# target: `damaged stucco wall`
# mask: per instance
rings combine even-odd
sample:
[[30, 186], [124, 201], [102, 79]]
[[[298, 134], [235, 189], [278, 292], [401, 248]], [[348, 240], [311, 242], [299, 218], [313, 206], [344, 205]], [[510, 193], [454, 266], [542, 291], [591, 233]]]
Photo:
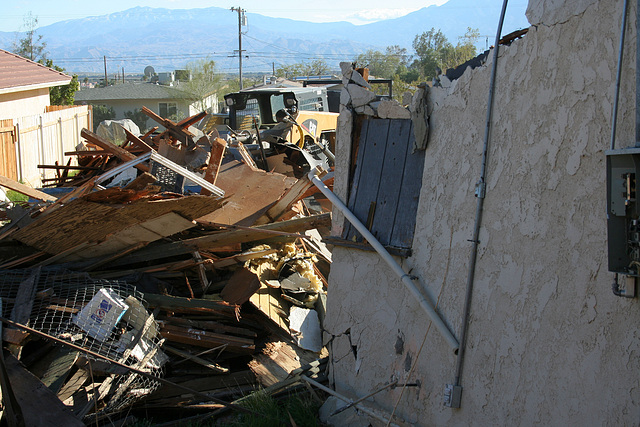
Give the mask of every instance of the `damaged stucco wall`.
[[[325, 327], [331, 350], [331, 378], [337, 391], [353, 398], [364, 396], [392, 381], [420, 383], [419, 387], [387, 389], [370, 400], [373, 405], [390, 413], [397, 406], [396, 414], [415, 425], [637, 425], [640, 420], [640, 300], [619, 298], [611, 293], [612, 274], [607, 271], [605, 152], [609, 147], [622, 1], [530, 1], [528, 16], [533, 25], [523, 39], [500, 48], [485, 200], [465, 362], [462, 373], [462, 408], [443, 407], [443, 388], [454, 381], [456, 356], [400, 281], [377, 254], [339, 247], [334, 248]], [[479, 177], [490, 74], [493, 52], [484, 65], [429, 91], [430, 131], [412, 257], [400, 261], [438, 305], [439, 311], [457, 337], [460, 333], [476, 207], [475, 185]], [[633, 145], [635, 109], [635, 31], [631, 31], [626, 45], [617, 140], [617, 148]], [[341, 425], [367, 425], [371, 421], [357, 418], [339, 420], [347, 412], [328, 420]], [[336, 185], [344, 185], [346, 169], [337, 167]], [[635, 27], [635, 7], [630, 7], [630, 25]]]

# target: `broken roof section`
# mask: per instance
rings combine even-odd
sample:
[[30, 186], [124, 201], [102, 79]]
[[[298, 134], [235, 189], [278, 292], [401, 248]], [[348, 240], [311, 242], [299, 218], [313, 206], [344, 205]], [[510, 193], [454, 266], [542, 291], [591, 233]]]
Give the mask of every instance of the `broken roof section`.
[[29, 90], [52, 87], [69, 84], [72, 77], [43, 65], [7, 51], [0, 49], [0, 94]]

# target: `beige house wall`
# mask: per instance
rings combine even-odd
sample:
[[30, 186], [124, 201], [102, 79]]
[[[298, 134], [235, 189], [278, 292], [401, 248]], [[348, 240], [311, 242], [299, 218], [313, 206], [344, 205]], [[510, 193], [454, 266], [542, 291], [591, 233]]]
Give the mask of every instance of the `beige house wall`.
[[[387, 389], [370, 400], [371, 404], [421, 426], [559, 425], [637, 425], [640, 420], [640, 300], [619, 298], [610, 291], [614, 275], [607, 271], [605, 152], [609, 147], [622, 0], [561, 2], [552, 0], [531, 1], [527, 14], [532, 25], [526, 37], [500, 49], [484, 208], [466, 353], [461, 379], [463, 389], [461, 409], [443, 407], [444, 386], [454, 382], [457, 358], [409, 292], [377, 254], [335, 247], [330, 278], [325, 328], [331, 351], [331, 378], [337, 391], [353, 398], [362, 397], [392, 381], [420, 383], [419, 387]], [[412, 256], [400, 262], [438, 306], [438, 310], [457, 338], [460, 333], [476, 207], [475, 184], [479, 180], [492, 54], [485, 65], [429, 91], [430, 132]], [[635, 92], [635, 29], [628, 33], [622, 85], [617, 148], [634, 144]], [[348, 425], [368, 425], [369, 419], [349, 418]], [[632, 4], [629, 21], [634, 25], [635, 8]]]
[[0, 94], [0, 119], [16, 118], [36, 114], [40, 114], [45, 112], [45, 108], [50, 105], [49, 88], [40, 88], [42, 89], [30, 90]]

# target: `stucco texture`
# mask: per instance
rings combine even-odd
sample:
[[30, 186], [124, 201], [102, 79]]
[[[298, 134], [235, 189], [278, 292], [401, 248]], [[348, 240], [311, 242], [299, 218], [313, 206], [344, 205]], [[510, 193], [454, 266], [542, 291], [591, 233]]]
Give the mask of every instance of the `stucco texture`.
[[[377, 407], [397, 414], [409, 423], [426, 426], [549, 425], [637, 425], [640, 421], [640, 299], [619, 298], [610, 291], [614, 275], [607, 270], [605, 150], [609, 149], [622, 1], [565, 2], [562, 6], [546, 0], [531, 8], [545, 24], [531, 27], [526, 37], [500, 49], [487, 172], [487, 191], [484, 205], [465, 359], [460, 382], [463, 388], [461, 409], [443, 407], [444, 384], [454, 383], [457, 357], [401, 282], [377, 254], [335, 247], [329, 284], [328, 305], [325, 327], [331, 348], [331, 376], [337, 391], [357, 399], [392, 381], [421, 383], [419, 387], [382, 391], [370, 401]], [[400, 261], [438, 306], [438, 310], [457, 338], [461, 329], [476, 206], [474, 192], [480, 171], [493, 52], [484, 66], [466, 72], [460, 79], [429, 90], [431, 136], [427, 149], [412, 257]], [[616, 148], [633, 145], [635, 109], [635, 33], [627, 38]]]

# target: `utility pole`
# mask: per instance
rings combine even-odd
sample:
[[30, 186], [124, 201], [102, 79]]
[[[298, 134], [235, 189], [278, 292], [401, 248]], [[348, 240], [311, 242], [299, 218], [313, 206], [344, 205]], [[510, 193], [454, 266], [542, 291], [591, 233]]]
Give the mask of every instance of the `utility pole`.
[[105, 83], [105, 87], [109, 86], [108, 85], [107, 67], [106, 56], [104, 56], [104, 67]]
[[236, 11], [238, 14], [238, 29], [239, 47], [238, 51], [239, 59], [239, 87], [241, 91], [243, 89], [242, 72], [242, 58], [243, 54], [242, 45], [242, 25], [246, 26], [246, 19], [245, 12], [247, 11], [239, 7], [232, 7], [230, 11]]

